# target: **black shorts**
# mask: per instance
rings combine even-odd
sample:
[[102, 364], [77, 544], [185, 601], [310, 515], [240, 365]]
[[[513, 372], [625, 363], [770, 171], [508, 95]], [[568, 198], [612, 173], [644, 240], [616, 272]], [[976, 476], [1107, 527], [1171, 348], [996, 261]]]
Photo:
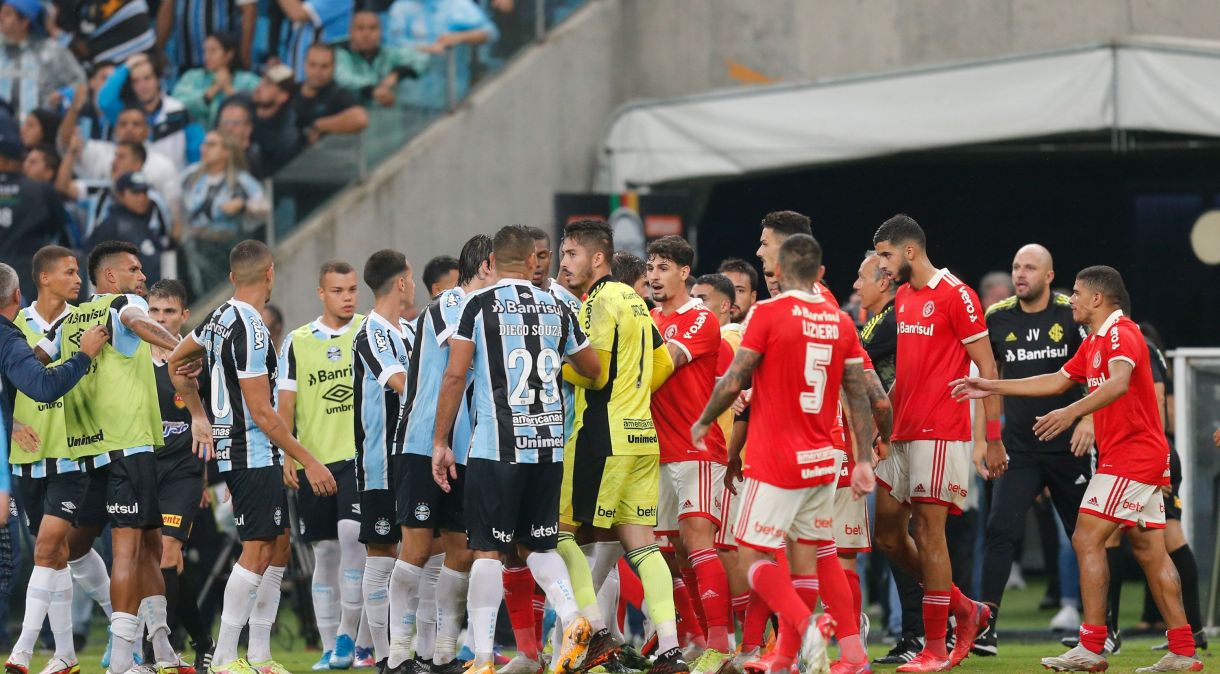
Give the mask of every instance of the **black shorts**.
[[106, 509], [113, 528], [147, 529], [159, 528], [162, 523], [160, 507], [156, 455], [149, 450], [116, 459], [110, 463], [106, 495]]
[[299, 531], [302, 541], [311, 542], [338, 539], [337, 522], [343, 519], [360, 521], [361, 517], [360, 497], [356, 483], [354, 459], [326, 464], [337, 484], [337, 492], [334, 496], [320, 497], [314, 494], [303, 469], [297, 471], [299, 486], [297, 492]]
[[465, 478], [468, 482], [465, 502], [470, 550], [508, 552], [514, 543], [534, 551], [552, 550], [557, 546], [559, 501], [563, 478], [563, 463], [521, 464], [471, 458], [468, 462]]
[[396, 514], [395, 496], [392, 489], [372, 489], [360, 492], [361, 521], [360, 542], [365, 544], [384, 545], [392, 545], [400, 542], [401, 534], [399, 527], [395, 525]]
[[1170, 444], [1170, 469], [1171, 491], [1169, 495], [1164, 498], [1166, 520], [1182, 520], [1182, 509], [1180, 493], [1180, 488], [1182, 480], [1182, 465], [1180, 457], [1175, 447]]
[[232, 498], [234, 520], [240, 540], [265, 540], [279, 537], [289, 526], [286, 492], [283, 482], [282, 466], [269, 466], [257, 468], [233, 470], [223, 473]]
[[162, 535], [171, 537], [185, 543], [188, 539], [191, 525], [199, 508], [203, 490], [203, 462], [188, 449], [179, 449], [167, 453], [157, 453], [158, 494], [162, 520]]
[[[75, 526], [84, 513], [83, 508], [89, 491], [90, 481], [89, 474], [82, 472], [70, 472], [39, 478], [24, 476], [14, 476], [20, 495], [20, 499], [26, 513], [27, 527], [36, 538], [43, 516], [54, 516], [66, 521]], [[105, 525], [104, 493], [103, 489], [103, 500], [100, 506], [93, 504], [96, 510], [100, 511], [101, 524]], [[100, 517], [96, 511], [91, 518], [95, 521]]]
[[457, 480], [451, 480], [451, 491], [446, 494], [432, 478], [431, 457], [413, 454], [403, 454], [392, 457], [397, 495], [397, 523], [402, 526], [464, 533], [466, 529], [464, 509], [464, 492], [466, 466], [457, 465]]

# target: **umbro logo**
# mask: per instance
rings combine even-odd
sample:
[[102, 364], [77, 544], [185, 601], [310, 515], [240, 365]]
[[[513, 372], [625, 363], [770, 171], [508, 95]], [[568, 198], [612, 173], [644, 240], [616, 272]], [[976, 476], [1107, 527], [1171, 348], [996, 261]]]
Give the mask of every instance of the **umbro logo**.
[[69, 335], [69, 341], [78, 348], [80, 348], [80, 343], [83, 332], [78, 332], [73, 333]]
[[1099, 506], [1099, 503], [1097, 497], [1093, 497], [1088, 500], [1088, 504], [1094, 506]]
[[69, 512], [75, 512], [76, 508], [76, 504], [72, 502], [68, 501], [62, 501], [61, 505], [64, 511]]
[[322, 395], [322, 398], [332, 403], [341, 404], [348, 402], [354, 395], [353, 388], [345, 384], [336, 384], [330, 388], [327, 392]]
[[926, 493], [924, 486], [920, 483], [914, 488], [913, 493]]

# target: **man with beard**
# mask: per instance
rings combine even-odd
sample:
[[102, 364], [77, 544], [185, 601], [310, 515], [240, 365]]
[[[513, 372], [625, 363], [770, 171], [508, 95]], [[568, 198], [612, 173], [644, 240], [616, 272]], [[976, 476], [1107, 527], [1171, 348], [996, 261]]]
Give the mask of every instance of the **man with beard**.
[[717, 271], [727, 277], [735, 288], [735, 293], [729, 316], [731, 322], [735, 324], [743, 324], [747, 315], [757, 298], [757, 291], [758, 275], [754, 266], [739, 258], [729, 258], [722, 261]]

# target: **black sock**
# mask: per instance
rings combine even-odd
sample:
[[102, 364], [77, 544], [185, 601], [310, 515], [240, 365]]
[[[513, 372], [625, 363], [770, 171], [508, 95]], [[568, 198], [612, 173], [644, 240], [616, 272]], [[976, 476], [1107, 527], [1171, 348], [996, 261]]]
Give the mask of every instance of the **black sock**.
[[171, 634], [174, 632], [180, 623], [177, 613], [177, 608], [179, 601], [179, 589], [178, 574], [176, 569], [172, 567], [166, 568], [162, 567], [161, 572], [163, 577], [165, 590], [164, 595], [166, 599], [167, 621]]
[[1118, 617], [1120, 612], [1121, 596], [1123, 577], [1123, 551], [1121, 547], [1106, 548], [1107, 561], [1109, 572], [1109, 581], [1106, 622], [1111, 634], [1118, 629]]
[[1189, 544], [1186, 544], [1169, 554], [1178, 572], [1180, 578], [1182, 598], [1187, 619], [1193, 631], [1200, 631], [1202, 627], [1198, 571], [1196, 558]]
[[212, 644], [210, 626], [204, 624], [198, 608], [197, 591], [193, 583], [191, 575], [185, 572], [178, 575], [178, 616], [192, 643], [202, 648]]

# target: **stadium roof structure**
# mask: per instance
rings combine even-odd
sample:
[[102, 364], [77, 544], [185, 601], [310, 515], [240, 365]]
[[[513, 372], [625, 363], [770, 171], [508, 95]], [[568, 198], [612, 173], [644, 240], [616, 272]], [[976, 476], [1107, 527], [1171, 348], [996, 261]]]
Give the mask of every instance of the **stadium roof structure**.
[[599, 151], [597, 186], [612, 190], [676, 181], [723, 178], [916, 151], [1108, 131], [1107, 149], [1121, 153], [1128, 148], [1128, 132], [1157, 132], [1187, 137], [1220, 137], [1220, 43], [1170, 38], [1135, 38], [1117, 42], [794, 85], [740, 88], [681, 98], [631, 103], [616, 112]]

